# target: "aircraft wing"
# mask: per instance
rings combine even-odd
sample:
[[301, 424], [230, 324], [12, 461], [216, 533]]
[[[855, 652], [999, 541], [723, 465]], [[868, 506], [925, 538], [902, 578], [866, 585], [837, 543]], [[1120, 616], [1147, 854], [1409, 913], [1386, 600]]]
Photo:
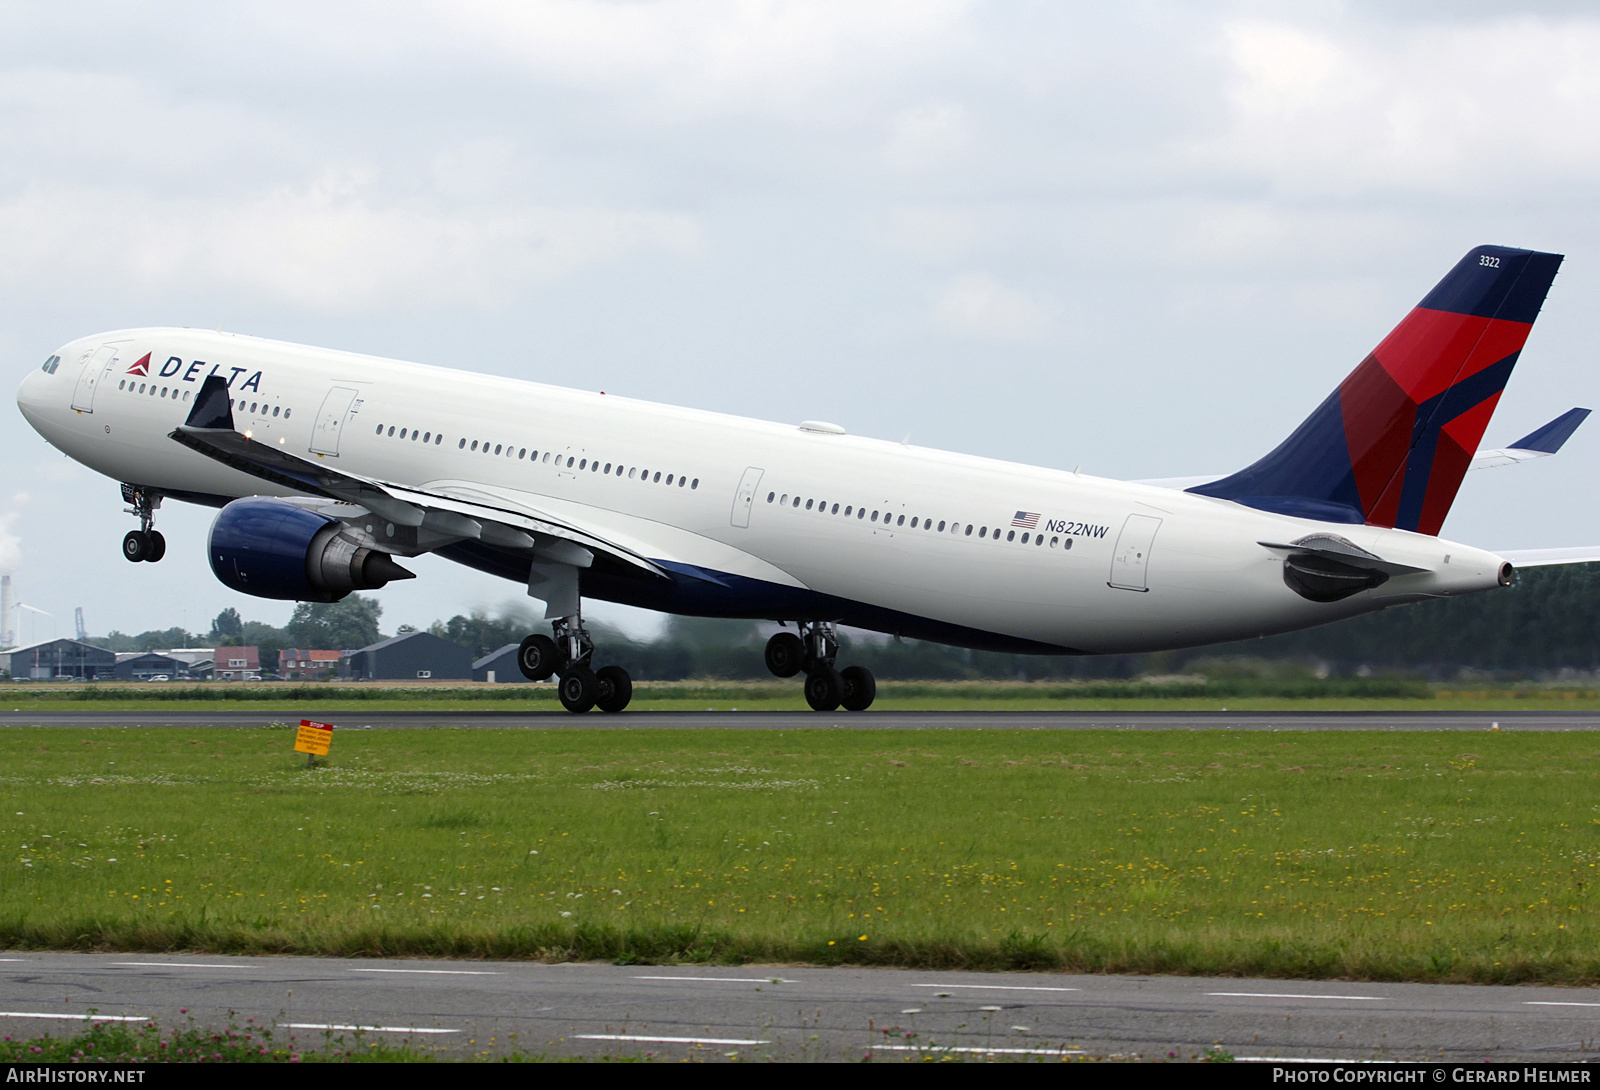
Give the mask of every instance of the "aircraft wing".
[[[1548, 456], [1556, 453], [1590, 414], [1591, 409], [1576, 407], [1571, 409], [1505, 448], [1479, 449], [1469, 464], [1469, 471], [1515, 464]], [[1141, 480], [1132, 482], [1176, 490], [1185, 490], [1219, 480], [1226, 474], [1205, 475]]]
[[480, 540], [489, 545], [526, 552], [541, 559], [588, 568], [597, 553], [658, 576], [668, 575], [659, 565], [631, 548], [574, 522], [481, 490], [465, 497], [461, 488], [451, 488], [449, 494], [424, 487], [402, 486], [344, 471], [297, 455], [234, 429], [231, 394], [222, 376], [208, 376], [185, 423], [169, 434], [172, 439], [223, 464], [262, 480], [338, 503], [358, 506], [409, 532], [399, 534], [397, 551], [411, 556], [461, 540]]

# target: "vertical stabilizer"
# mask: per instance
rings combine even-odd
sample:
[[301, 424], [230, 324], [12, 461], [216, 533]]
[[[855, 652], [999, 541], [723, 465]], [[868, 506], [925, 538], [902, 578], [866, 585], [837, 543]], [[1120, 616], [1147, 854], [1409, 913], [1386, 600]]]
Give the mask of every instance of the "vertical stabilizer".
[[1191, 492], [1228, 499], [1257, 508], [1326, 521], [1370, 524], [1436, 534], [1441, 526], [1562, 260], [1561, 255], [1483, 245], [1469, 252], [1288, 439], [1256, 463], [1228, 477], [1191, 488]]

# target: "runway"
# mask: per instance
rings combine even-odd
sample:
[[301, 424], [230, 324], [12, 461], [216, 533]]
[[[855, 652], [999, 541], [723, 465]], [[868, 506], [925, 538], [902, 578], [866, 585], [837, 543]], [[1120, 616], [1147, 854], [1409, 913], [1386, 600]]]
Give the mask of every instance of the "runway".
[[1439, 731], [1481, 731], [1485, 730], [1564, 731], [1600, 729], [1600, 711], [1479, 712], [1439, 711], [1282, 711], [1260, 712], [1196, 711], [877, 711], [825, 714], [806, 711], [647, 711], [575, 716], [562, 711], [408, 709], [399, 711], [300, 708], [260, 708], [222, 705], [214, 709], [117, 711], [86, 708], [0, 712], [0, 727], [151, 728], [217, 727], [250, 729], [295, 724], [303, 717], [333, 723], [344, 729], [711, 729], [788, 731], [824, 729], [920, 731], [998, 729], [1008, 730]]
[[638, 1056], [805, 1060], [907, 1059], [951, 1053], [1019, 1059], [1122, 1055], [1155, 1059], [1192, 1058], [1218, 1046], [1238, 1058], [1487, 1061], [1586, 1061], [1596, 1058], [1600, 1024], [1600, 993], [1587, 990], [1233, 979], [999, 974], [774, 966], [622, 966], [618, 965], [12, 952], [0, 955], [0, 1031], [15, 1037], [80, 1032], [86, 1018], [157, 1019], [164, 1028], [184, 1024], [186, 1010], [203, 1026], [225, 1027], [229, 1015], [273, 1028], [275, 1041], [320, 1048], [330, 1039], [402, 1041], [462, 1057], [520, 1051], [557, 1056]]

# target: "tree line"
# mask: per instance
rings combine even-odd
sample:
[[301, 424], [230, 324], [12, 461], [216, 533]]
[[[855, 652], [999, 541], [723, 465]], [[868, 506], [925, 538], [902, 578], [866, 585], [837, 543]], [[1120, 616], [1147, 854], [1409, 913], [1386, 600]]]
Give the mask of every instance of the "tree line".
[[[1600, 565], [1570, 565], [1522, 571], [1511, 588], [1401, 607], [1286, 635], [1179, 651], [1117, 656], [1036, 656], [993, 653], [845, 633], [841, 657], [887, 679], [1060, 679], [1126, 677], [1155, 673], [1327, 673], [1337, 677], [1380, 672], [1449, 679], [1469, 670], [1504, 676], [1541, 676], [1563, 671], [1600, 672]], [[641, 641], [603, 624], [589, 625], [607, 661], [619, 664], [638, 680], [766, 677], [761, 648], [774, 626], [762, 622], [669, 617], [659, 638]], [[353, 650], [380, 641], [381, 606], [376, 599], [353, 595], [337, 603], [301, 603], [283, 628], [245, 620], [232, 607], [217, 615], [209, 632], [196, 635], [175, 627], [131, 636], [117, 632], [89, 641], [117, 652], [189, 646], [255, 645], [261, 648], [263, 669], [274, 670], [283, 647]], [[492, 616], [480, 610], [434, 622], [428, 631], [468, 648], [477, 659], [545, 627], [532, 608], [517, 602]]]

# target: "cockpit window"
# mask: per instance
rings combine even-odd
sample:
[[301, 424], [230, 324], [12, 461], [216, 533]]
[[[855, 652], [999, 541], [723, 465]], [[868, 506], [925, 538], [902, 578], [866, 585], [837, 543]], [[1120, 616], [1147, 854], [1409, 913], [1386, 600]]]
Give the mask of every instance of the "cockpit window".
[[42, 364], [42, 369], [45, 373], [54, 374], [59, 366], [60, 359], [59, 355], [52, 355]]

